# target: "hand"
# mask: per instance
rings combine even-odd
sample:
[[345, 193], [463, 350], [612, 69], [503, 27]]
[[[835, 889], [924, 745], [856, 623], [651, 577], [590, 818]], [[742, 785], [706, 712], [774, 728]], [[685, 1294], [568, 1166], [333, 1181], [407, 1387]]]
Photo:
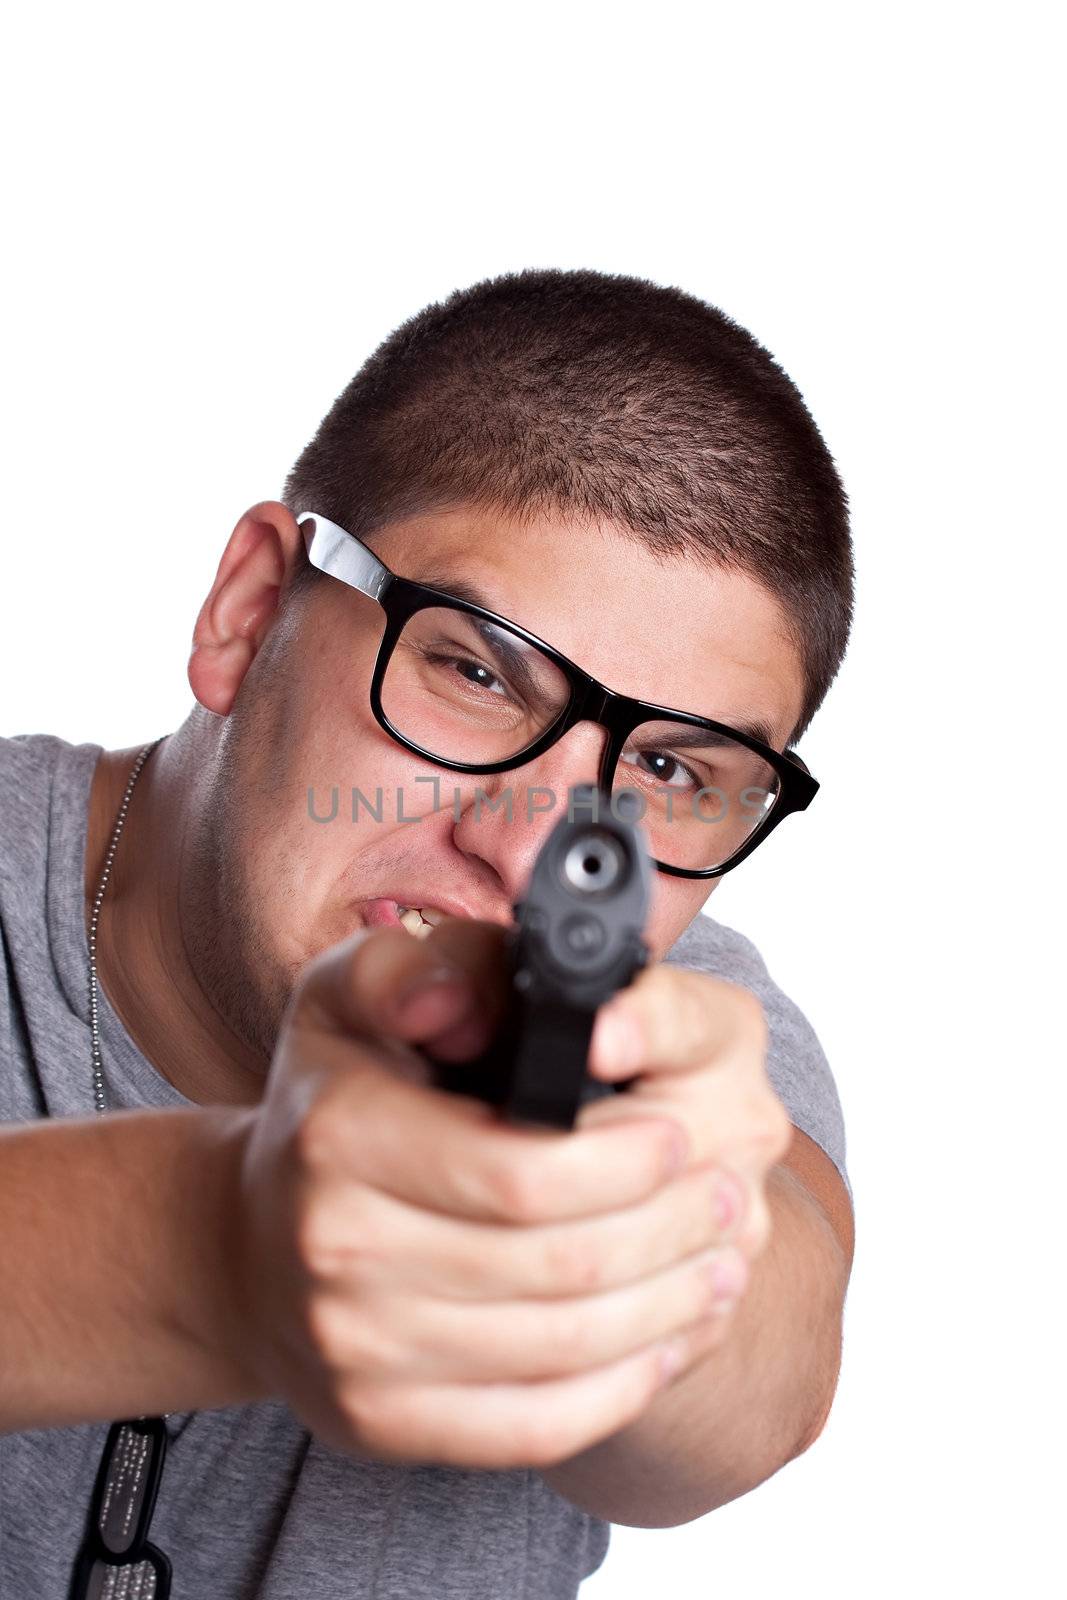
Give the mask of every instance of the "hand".
[[679, 1370], [684, 1371], [720, 1342], [747, 1283], [750, 1265], [768, 1244], [771, 1222], [765, 1188], [770, 1169], [785, 1156], [792, 1139], [792, 1125], [766, 1074], [767, 1027], [761, 1004], [749, 990], [709, 975], [660, 964], [649, 968], [599, 1012], [590, 1052], [589, 1072], [603, 1081], [634, 1080], [625, 1094], [597, 1101], [583, 1109], [581, 1127], [603, 1129], [629, 1117], [663, 1113], [679, 1120], [689, 1136], [691, 1166], [716, 1171], [722, 1183], [718, 1196], [722, 1220], [739, 1255], [741, 1287], [723, 1318], [710, 1327], [695, 1328], [681, 1346], [684, 1353]]
[[311, 963], [285, 1016], [264, 1099], [250, 1125], [230, 1246], [237, 1334], [258, 1383], [284, 1397], [313, 1433], [335, 1447], [387, 1461], [423, 1461], [489, 1469], [551, 1465], [616, 1432], [641, 1415], [667, 1379], [661, 1352], [696, 1323], [723, 1325], [716, 1282], [736, 1279], [740, 1257], [717, 1220], [718, 1176], [703, 1159], [679, 1175], [678, 1118], [634, 1107], [624, 1118], [585, 1108], [589, 1125], [567, 1132], [513, 1127], [482, 1102], [436, 1089], [414, 1043], [445, 1059], [465, 1059], [486, 1046], [503, 1000], [502, 930], [478, 922], [448, 922], [422, 942], [391, 928], [355, 937]]

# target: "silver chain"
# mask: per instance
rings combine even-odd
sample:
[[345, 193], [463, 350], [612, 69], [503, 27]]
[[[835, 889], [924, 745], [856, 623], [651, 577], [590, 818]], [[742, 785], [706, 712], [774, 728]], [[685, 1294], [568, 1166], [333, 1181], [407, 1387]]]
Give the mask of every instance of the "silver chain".
[[[96, 962], [97, 931], [101, 906], [111, 870], [118, 842], [127, 814], [133, 789], [145, 762], [164, 736], [160, 736], [140, 750], [130, 774], [109, 843], [104, 866], [93, 903], [88, 934], [90, 1020], [93, 1094], [96, 1111], [104, 1115], [108, 1110], [103, 1077], [98, 1015], [98, 982]], [[163, 1414], [163, 1420], [167, 1421], [172, 1414]]]
[[104, 1083], [98, 1012], [98, 982], [96, 962], [97, 931], [101, 906], [109, 878], [118, 842], [126, 817], [135, 783], [148, 757], [162, 740], [162, 736], [141, 749], [130, 774], [109, 843], [103, 870], [97, 889], [91, 913], [88, 936], [89, 978], [89, 997], [93, 1094], [96, 1111], [102, 1115], [108, 1110]]

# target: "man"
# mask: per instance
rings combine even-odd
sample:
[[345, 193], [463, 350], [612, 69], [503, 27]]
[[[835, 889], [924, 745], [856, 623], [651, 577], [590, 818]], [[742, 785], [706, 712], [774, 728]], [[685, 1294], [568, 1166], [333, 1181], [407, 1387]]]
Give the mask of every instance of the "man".
[[[675, 1526], [750, 1490], [817, 1438], [834, 1395], [853, 1232], [837, 1094], [813, 1033], [743, 937], [697, 915], [710, 890], [815, 787], [791, 752], [837, 671], [850, 625], [852, 572], [844, 496], [831, 460], [795, 388], [749, 335], [697, 299], [635, 279], [545, 270], [485, 282], [423, 312], [387, 339], [341, 396], [291, 472], [282, 501], [259, 503], [239, 519], [196, 624], [189, 675], [197, 703], [185, 723], [146, 755], [33, 737], [3, 742], [3, 1069], [12, 1104], [0, 1146], [4, 1593], [66, 1594], [110, 1420], [166, 1414], [166, 1454], [149, 1541], [173, 1566], [176, 1596], [569, 1596], [604, 1557], [610, 1523]], [[653, 963], [597, 1017], [590, 1070], [630, 1088], [586, 1106], [568, 1134], [506, 1123], [481, 1101], [437, 1088], [427, 1058], [465, 1061], [488, 1044], [501, 1009], [503, 930], [572, 785], [636, 789], [656, 872], [646, 936]], [[159, 1443], [128, 1431], [127, 1485], [157, 1472]], [[99, 1554], [101, 1593], [133, 1593], [132, 1572]]]

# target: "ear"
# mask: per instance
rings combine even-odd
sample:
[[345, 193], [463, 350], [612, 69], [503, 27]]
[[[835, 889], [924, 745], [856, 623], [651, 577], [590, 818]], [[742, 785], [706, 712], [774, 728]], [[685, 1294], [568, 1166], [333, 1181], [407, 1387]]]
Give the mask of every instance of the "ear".
[[241, 517], [228, 541], [213, 584], [197, 618], [188, 668], [189, 683], [199, 704], [222, 717], [229, 713], [239, 688], [278, 611], [279, 596], [297, 570], [303, 537], [291, 512], [279, 502], [269, 501], [255, 505]]

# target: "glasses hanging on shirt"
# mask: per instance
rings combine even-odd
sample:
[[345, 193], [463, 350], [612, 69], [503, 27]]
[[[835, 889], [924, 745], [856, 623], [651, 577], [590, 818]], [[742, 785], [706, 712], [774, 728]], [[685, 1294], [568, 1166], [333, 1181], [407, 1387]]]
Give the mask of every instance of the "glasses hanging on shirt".
[[147, 1540], [165, 1455], [167, 1436], [165, 1423], [159, 1416], [114, 1423], [109, 1429], [95, 1483], [84, 1539], [77, 1555], [68, 1600], [170, 1600], [171, 1566], [167, 1557]]

